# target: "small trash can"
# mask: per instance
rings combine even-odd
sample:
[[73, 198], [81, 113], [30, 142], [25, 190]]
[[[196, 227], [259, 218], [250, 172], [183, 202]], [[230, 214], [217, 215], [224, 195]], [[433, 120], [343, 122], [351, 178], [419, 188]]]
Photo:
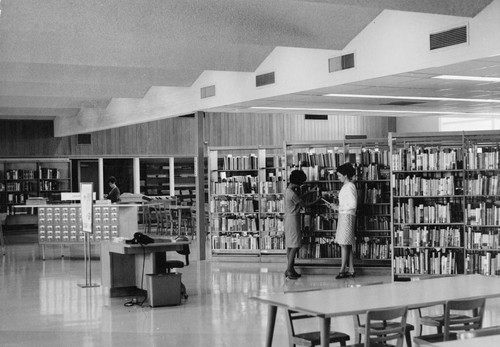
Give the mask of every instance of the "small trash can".
[[147, 274], [148, 282], [148, 292], [149, 302], [151, 307], [179, 305], [181, 305], [181, 273], [166, 273], [164, 274]]

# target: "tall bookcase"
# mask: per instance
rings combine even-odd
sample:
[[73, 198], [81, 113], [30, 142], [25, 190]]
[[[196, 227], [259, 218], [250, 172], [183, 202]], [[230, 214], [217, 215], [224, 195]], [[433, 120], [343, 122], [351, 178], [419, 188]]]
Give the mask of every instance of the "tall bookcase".
[[[357, 139], [339, 141], [299, 143], [285, 143], [287, 178], [292, 170], [299, 169], [306, 173], [308, 180], [305, 184], [306, 189], [318, 189], [326, 201], [333, 202], [337, 197], [342, 185], [337, 176], [336, 167], [349, 161], [356, 169], [356, 177], [354, 181], [357, 187], [358, 195], [357, 222], [355, 253], [355, 261], [357, 266], [367, 266], [390, 267], [390, 211], [389, 148], [386, 139]], [[337, 215], [322, 203], [307, 208], [302, 215], [303, 244], [299, 252], [298, 264], [317, 264], [336, 265], [340, 263], [340, 247], [335, 241]]]
[[281, 147], [213, 147], [208, 149], [210, 228], [212, 239], [212, 256], [251, 256], [256, 257], [279, 254], [284, 255], [286, 252], [284, 248], [284, 228], [283, 224], [284, 160]]
[[470, 132], [464, 133], [464, 143], [465, 147], [464, 156], [465, 183], [464, 187], [465, 201], [464, 221], [466, 225], [464, 238], [465, 258], [465, 273], [478, 273], [486, 275], [500, 275], [500, 187], [499, 183], [500, 177], [500, 131], [490, 132]]
[[463, 132], [451, 133], [415, 134], [390, 134], [389, 138], [392, 150], [391, 176], [393, 221], [392, 225], [394, 238], [393, 247], [394, 260], [393, 273], [395, 280], [403, 277], [463, 274], [465, 257], [464, 250], [464, 216], [465, 202], [464, 187], [468, 184], [464, 169], [464, 141]]
[[13, 206], [25, 204], [30, 197], [43, 197], [50, 201], [60, 201], [61, 193], [71, 191], [71, 165], [69, 159], [4, 159], [0, 161], [0, 170], [1, 174], [0, 183], [0, 213], [7, 213], [9, 216], [15, 213]]

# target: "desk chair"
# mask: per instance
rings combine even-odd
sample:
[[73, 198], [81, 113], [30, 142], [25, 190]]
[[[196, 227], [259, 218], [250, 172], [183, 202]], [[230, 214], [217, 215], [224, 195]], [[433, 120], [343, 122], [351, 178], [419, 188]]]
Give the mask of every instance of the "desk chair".
[[[353, 315], [354, 326], [355, 336], [355, 341], [358, 345], [361, 342], [362, 335], [366, 333], [366, 328], [365, 323], [362, 323], [361, 315]], [[408, 347], [412, 347], [412, 343], [411, 332], [416, 328], [412, 324], [406, 323], [405, 330], [405, 340]], [[388, 322], [381, 322], [384, 324], [375, 324], [377, 323], [372, 324], [372, 329], [381, 329], [393, 325], [395, 326], [399, 323]], [[353, 285], [350, 287], [359, 287], [373, 285], [383, 284], [383, 282], [371, 282], [373, 283], [359, 284]]]
[[[413, 341], [419, 346], [427, 344], [430, 342], [436, 342], [452, 340], [456, 340], [457, 338], [455, 331], [465, 331], [474, 330], [482, 328], [485, 305], [485, 297], [468, 299], [458, 300], [451, 300], [446, 302], [444, 316], [443, 332], [435, 334], [416, 336]], [[452, 311], [461, 311], [461, 314], [452, 314]], [[462, 313], [467, 311], [472, 313], [470, 315]]]
[[[457, 339], [466, 339], [485, 336], [500, 335], [500, 326], [494, 326], [486, 328], [478, 329], [472, 331], [468, 331], [457, 333]], [[499, 339], [500, 341], [500, 336]]]
[[[189, 266], [189, 259], [190, 249], [189, 245], [184, 245], [182, 250], [176, 252], [182, 255], [185, 255], [185, 262], [184, 262], [180, 260], [167, 260], [165, 263], [166, 271], [167, 273], [171, 273], [173, 269], [178, 268], [182, 268], [186, 266]], [[187, 299], [188, 297], [187, 291], [185, 286], [181, 281], [181, 295], [185, 298], [183, 299]], [[189, 238], [180, 236], [176, 238], [176, 241], [188, 241], [188, 239]]]
[[[350, 347], [364, 347], [391, 346], [402, 347], [405, 338], [406, 330], [407, 307], [397, 307], [391, 309], [371, 310], [366, 313], [366, 319], [364, 335], [365, 336], [364, 343], [358, 343], [354, 345], [350, 345]], [[395, 344], [388, 344], [388, 342], [392, 341], [395, 340]]]
[[[294, 321], [304, 319], [317, 318], [306, 314], [299, 313], [295, 311], [291, 310], [287, 310], [287, 322], [289, 338], [289, 342], [291, 347], [300, 346], [319, 346], [321, 343], [320, 331], [307, 332], [303, 333], [296, 333], [294, 323]], [[329, 338], [329, 343], [340, 343], [340, 346], [346, 346], [346, 341], [350, 340], [349, 335], [341, 332], [331, 331]]]

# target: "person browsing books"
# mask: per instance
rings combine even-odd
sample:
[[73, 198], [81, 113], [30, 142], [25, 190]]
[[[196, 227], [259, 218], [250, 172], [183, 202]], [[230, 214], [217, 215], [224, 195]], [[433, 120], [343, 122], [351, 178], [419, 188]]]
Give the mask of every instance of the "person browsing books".
[[105, 198], [109, 200], [111, 200], [112, 203], [116, 203], [120, 201], [120, 191], [116, 184], [116, 179], [114, 176], [110, 176], [108, 180], [108, 184], [111, 189], [107, 196]]
[[285, 277], [289, 279], [298, 279], [301, 275], [295, 271], [295, 258], [301, 245], [301, 241], [302, 237], [301, 228], [300, 209], [314, 204], [321, 200], [320, 198], [314, 201], [307, 203], [304, 200], [306, 196], [313, 193], [317, 193], [317, 191], [310, 191], [300, 196], [300, 187], [307, 179], [306, 174], [300, 170], [295, 170], [291, 172], [289, 179], [289, 183], [285, 191], [284, 200], [284, 220], [285, 242], [287, 253], [287, 268], [285, 272]]
[[[335, 240], [341, 247], [341, 265], [339, 273], [336, 277], [338, 279], [351, 277], [355, 277], [354, 266], [353, 246], [355, 242], [355, 228], [357, 201], [357, 195], [356, 186], [352, 181], [355, 171], [351, 163], [345, 163], [336, 169], [339, 179], [343, 184], [338, 196], [338, 204], [328, 204], [331, 209], [338, 210], [338, 220]], [[345, 270], [349, 267], [349, 271]]]

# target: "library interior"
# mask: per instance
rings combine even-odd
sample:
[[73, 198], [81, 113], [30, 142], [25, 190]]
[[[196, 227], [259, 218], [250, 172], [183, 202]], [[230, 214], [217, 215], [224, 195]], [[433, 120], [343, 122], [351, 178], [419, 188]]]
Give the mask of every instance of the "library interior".
[[[138, 2], [133, 0], [50, 1], [4, 0], [0, 2], [0, 234], [2, 257], [0, 273], [0, 345], [7, 346], [376, 346], [499, 346], [500, 336], [500, 0], [447, 0], [437, 1], [353, 0], [183, 0]], [[355, 207], [347, 209], [346, 188], [353, 185]], [[306, 179], [297, 183], [289, 175], [299, 169]], [[338, 167], [347, 163], [353, 170], [352, 178]], [[110, 200], [119, 190], [119, 202]]]

